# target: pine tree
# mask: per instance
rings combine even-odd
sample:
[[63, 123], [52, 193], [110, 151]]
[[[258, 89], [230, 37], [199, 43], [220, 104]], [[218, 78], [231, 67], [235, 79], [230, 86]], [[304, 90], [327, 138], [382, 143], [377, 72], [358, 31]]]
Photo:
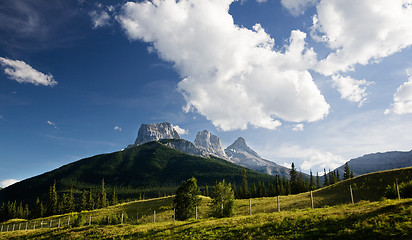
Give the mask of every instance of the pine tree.
[[73, 191], [73, 185], [71, 185], [70, 190], [68, 195], [67, 204], [67, 212], [74, 212], [75, 210], [75, 205]]
[[244, 167], [242, 174], [242, 198], [248, 198], [250, 196], [248, 184], [246, 172], [246, 170]]
[[[116, 187], [113, 187], [112, 198], [112, 202], [111, 200], [112, 205], [116, 205], [118, 204], [118, 200], [116, 194]], [[139, 199], [140, 201], [142, 197], [141, 198], [141, 193]]]
[[299, 191], [297, 171], [295, 170], [295, 166], [293, 162], [292, 163], [290, 173], [290, 182], [291, 194], [295, 194], [299, 193]]
[[345, 163], [344, 172], [344, 180], [349, 179], [353, 177], [353, 173], [351, 171], [349, 167], [348, 162]]
[[49, 215], [53, 215], [58, 214], [59, 207], [58, 202], [58, 195], [56, 189], [56, 182], [55, 180], [53, 184], [49, 189], [49, 199], [47, 207], [47, 214]]
[[328, 186], [330, 184], [329, 181], [328, 177], [326, 173], [326, 169], [324, 169], [324, 186]]
[[314, 178], [312, 172], [312, 170], [310, 170], [310, 181], [309, 186], [310, 190], [314, 190], [315, 189], [315, 185]]
[[230, 183], [228, 184], [225, 183], [225, 179], [221, 182], [220, 182], [215, 185], [213, 193], [211, 194], [212, 202], [211, 206], [212, 214], [213, 216], [218, 217], [228, 217], [234, 215], [234, 194]]
[[82, 193], [81, 198], [80, 211], [84, 211], [87, 210], [87, 199], [86, 190], [83, 190]]
[[43, 203], [38, 199], [40, 198], [37, 198], [35, 204], [35, 205], [32, 212], [32, 218], [38, 218], [43, 217], [44, 210], [43, 207]]
[[105, 187], [104, 179], [102, 179], [102, 183], [101, 196], [101, 206], [102, 208], [106, 208], [108, 205], [107, 200], [107, 196], [106, 192]]
[[195, 207], [199, 205], [201, 200], [199, 196], [199, 192], [196, 178], [193, 177], [183, 182], [179, 187], [176, 192], [174, 200], [174, 205], [176, 212], [176, 220], [185, 220], [195, 215]]
[[340, 171], [336, 170], [336, 182], [340, 182], [341, 181], [339, 172]]
[[209, 193], [208, 186], [206, 183], [205, 190], [205, 196], [209, 196]]
[[89, 188], [89, 191], [87, 203], [87, 210], [93, 210], [95, 206], [95, 204], [92, 192], [92, 188]]
[[317, 171], [316, 182], [316, 187], [317, 189], [320, 188], [320, 178], [318, 173]]
[[269, 182], [268, 187], [268, 192], [267, 196], [272, 197], [276, 196], [275, 189], [272, 182]]

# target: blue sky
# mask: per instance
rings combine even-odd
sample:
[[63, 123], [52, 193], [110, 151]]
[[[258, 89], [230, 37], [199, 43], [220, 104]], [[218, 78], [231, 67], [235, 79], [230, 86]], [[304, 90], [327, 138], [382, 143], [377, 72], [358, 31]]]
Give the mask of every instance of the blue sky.
[[408, 151], [412, 149], [412, 0], [365, 0], [361, 2], [353, 0], [257, 0], [234, 1], [230, 0], [156, 0], [143, 2], [67, 0], [60, 1], [32, 0], [2, 0], [0, 4], [0, 182], [1, 186], [39, 174], [88, 156], [120, 150], [135, 140], [140, 124], [168, 121], [182, 129], [182, 138], [193, 141], [197, 132], [206, 129], [219, 136], [225, 148], [240, 136], [244, 137], [249, 145], [263, 157], [282, 165], [289, 166], [293, 162], [304, 172], [333, 169], [350, 159], [369, 153], [395, 150]]

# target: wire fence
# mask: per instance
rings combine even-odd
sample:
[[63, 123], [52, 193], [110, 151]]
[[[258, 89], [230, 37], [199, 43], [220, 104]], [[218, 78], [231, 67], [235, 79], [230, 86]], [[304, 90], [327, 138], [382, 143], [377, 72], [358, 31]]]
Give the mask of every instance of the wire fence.
[[[97, 212], [93, 211], [89, 212], [72, 213], [61, 216], [50, 217], [41, 219], [4, 224], [0, 226], [0, 233], [4, 232], [19, 231], [25, 231], [42, 229], [63, 228], [98, 225], [136, 224], [141, 224], [165, 222], [172, 222], [176, 221], [175, 216], [175, 209], [171, 206], [158, 206], [147, 209], [130, 209], [126, 212], [104, 212], [104, 210]], [[261, 213], [270, 213], [296, 209], [322, 207], [321, 201], [316, 201], [316, 197], [311, 190], [309, 193], [301, 194], [298, 200], [296, 198], [289, 202], [287, 197], [280, 196], [267, 198], [249, 199], [236, 200], [236, 215], [251, 215]], [[194, 220], [209, 218], [211, 213], [208, 204], [204, 204], [195, 207], [193, 218]], [[348, 194], [346, 203], [355, 203], [353, 188], [349, 184]], [[397, 198], [400, 199], [399, 189], [396, 184], [397, 194]]]

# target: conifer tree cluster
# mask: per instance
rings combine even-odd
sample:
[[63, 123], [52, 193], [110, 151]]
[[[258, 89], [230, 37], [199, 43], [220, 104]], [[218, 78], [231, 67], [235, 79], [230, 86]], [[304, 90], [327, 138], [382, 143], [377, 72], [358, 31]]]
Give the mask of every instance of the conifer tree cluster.
[[[69, 190], [62, 191], [60, 195], [56, 189], [56, 181], [50, 186], [47, 200], [44, 204], [37, 196], [35, 203], [29, 208], [28, 203], [23, 206], [22, 202], [17, 203], [16, 201], [12, 202], [2, 203], [0, 207], [0, 221], [5, 221], [9, 219], [20, 218], [25, 219], [36, 218], [79, 211], [92, 210], [98, 208], [106, 208], [109, 204], [105, 187], [104, 178], [102, 181], [101, 187], [95, 196], [93, 189], [83, 190], [80, 199], [75, 200], [73, 189], [73, 185], [71, 185]], [[112, 196], [110, 204], [115, 206], [118, 202], [116, 194], [116, 187], [113, 188]]]

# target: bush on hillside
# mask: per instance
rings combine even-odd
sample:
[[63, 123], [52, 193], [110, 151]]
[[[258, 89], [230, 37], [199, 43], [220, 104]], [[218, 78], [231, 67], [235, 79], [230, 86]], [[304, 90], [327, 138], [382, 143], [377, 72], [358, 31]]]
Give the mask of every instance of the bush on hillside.
[[[411, 198], [412, 196], [412, 181], [408, 181], [410, 182], [404, 182], [399, 184], [399, 190], [401, 198]], [[387, 198], [391, 199], [395, 199], [398, 197], [397, 193], [396, 184], [394, 183], [393, 185], [389, 185], [386, 187], [385, 196]]]

